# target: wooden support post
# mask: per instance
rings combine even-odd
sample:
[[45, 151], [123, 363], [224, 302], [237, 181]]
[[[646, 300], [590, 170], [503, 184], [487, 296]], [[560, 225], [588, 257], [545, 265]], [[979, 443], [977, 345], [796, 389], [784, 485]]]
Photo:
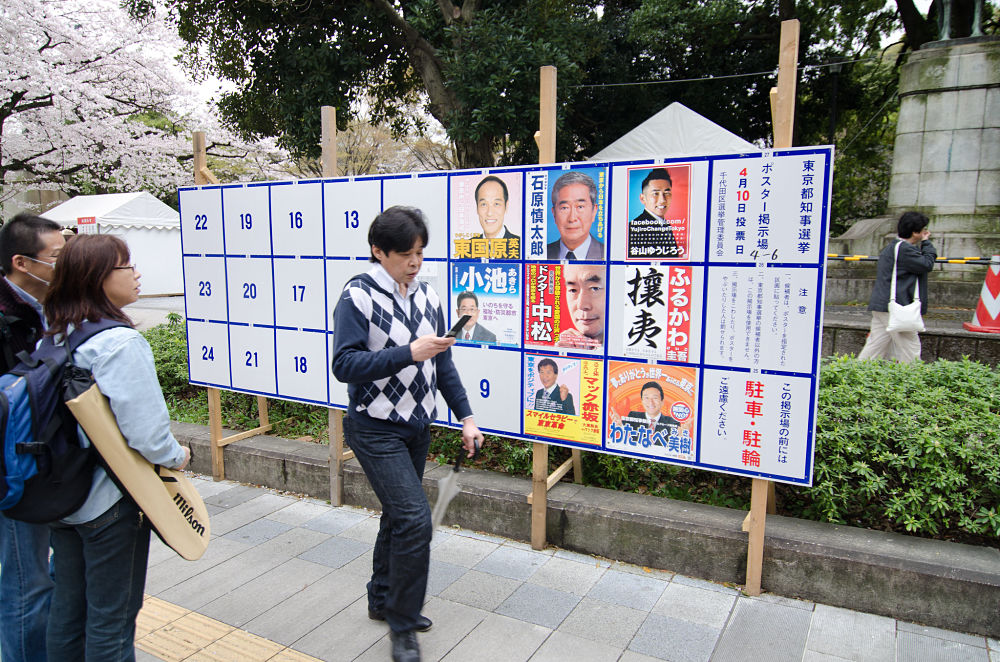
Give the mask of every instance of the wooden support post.
[[[551, 163], [555, 161], [556, 124], [557, 70], [555, 66], [543, 66], [540, 70], [540, 116], [539, 129], [534, 135], [539, 151], [539, 163]], [[546, 516], [548, 483], [548, 445], [540, 442], [534, 442], [532, 447], [533, 461], [533, 485], [530, 502], [531, 506], [531, 545], [533, 549], [539, 550], [544, 548], [546, 543]]]
[[323, 177], [337, 177], [337, 143], [336, 110], [333, 106], [321, 106], [321, 147], [322, 153], [321, 160]]
[[[792, 146], [796, 89], [798, 46], [800, 28], [798, 20], [782, 21], [780, 41], [778, 83], [770, 92], [772, 119], [774, 130], [774, 147], [779, 149]], [[765, 523], [767, 513], [774, 513], [776, 509], [774, 486], [773, 482], [755, 478], [752, 483], [751, 508], [743, 524], [743, 530], [748, 532], [747, 570], [745, 591], [748, 595], [755, 596], [760, 594], [763, 562]]]
[[[345, 450], [343, 427], [344, 411], [329, 407], [328, 414], [330, 485], [330, 501], [333, 506], [338, 507], [343, 505], [343, 486], [344, 464], [355, 456], [352, 450]], [[328, 178], [337, 176], [337, 135], [335, 106], [321, 106], [321, 150], [322, 176]]]
[[208, 387], [207, 392], [209, 413], [210, 447], [213, 479], [217, 481], [225, 480], [225, 473], [223, 455], [223, 448], [218, 442], [222, 437], [221, 405], [219, 389]]
[[[239, 440], [267, 432], [272, 429], [269, 419], [267, 398], [257, 395], [259, 427], [223, 438], [222, 430], [221, 395], [219, 389], [208, 387], [207, 392], [209, 413], [210, 445], [213, 479], [219, 481], [225, 479], [224, 454], [224, 446]], [[204, 132], [197, 131], [192, 133], [193, 169], [195, 185], [219, 184], [219, 181], [207, 166], [207, 158], [206, 137]]]

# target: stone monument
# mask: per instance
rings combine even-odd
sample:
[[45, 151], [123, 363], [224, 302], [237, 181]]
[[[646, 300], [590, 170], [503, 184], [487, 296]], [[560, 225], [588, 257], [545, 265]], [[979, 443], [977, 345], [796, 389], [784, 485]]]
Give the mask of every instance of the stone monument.
[[[895, 233], [895, 223], [902, 212], [913, 209], [928, 215], [933, 239], [940, 257], [992, 256], [1000, 253], [1000, 38], [977, 36], [948, 40], [947, 10], [943, 12], [942, 38], [910, 53], [901, 69], [899, 86], [900, 106], [898, 115], [887, 216], [858, 221], [842, 236], [830, 240], [829, 253], [877, 255]], [[975, 308], [984, 277], [982, 265], [940, 265], [932, 275], [929, 297], [931, 306]], [[827, 303], [867, 302], [874, 273], [874, 263], [828, 263]], [[978, 15], [971, 34], [979, 34]]]

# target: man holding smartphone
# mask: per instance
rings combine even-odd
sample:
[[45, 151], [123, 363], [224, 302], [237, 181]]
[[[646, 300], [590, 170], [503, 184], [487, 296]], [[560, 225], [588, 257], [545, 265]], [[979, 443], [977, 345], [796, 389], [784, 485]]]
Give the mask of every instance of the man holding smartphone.
[[334, 345], [332, 369], [336, 379], [348, 384], [349, 406], [344, 422], [345, 439], [354, 452], [382, 506], [380, 529], [374, 546], [372, 578], [368, 584], [369, 619], [386, 621], [391, 629], [392, 659], [396, 662], [420, 662], [416, 632], [430, 629], [432, 621], [420, 614], [425, 598], [432, 532], [430, 508], [421, 483], [430, 440], [429, 427], [436, 417], [436, 395], [439, 388], [454, 415], [463, 423], [462, 442], [470, 457], [483, 440], [450, 353], [455, 337], [447, 337], [441, 300], [431, 287], [417, 280], [428, 239], [426, 222], [420, 209], [393, 206], [376, 217], [369, 229], [370, 260], [377, 264], [368, 272], [352, 278], [345, 287], [334, 312]]

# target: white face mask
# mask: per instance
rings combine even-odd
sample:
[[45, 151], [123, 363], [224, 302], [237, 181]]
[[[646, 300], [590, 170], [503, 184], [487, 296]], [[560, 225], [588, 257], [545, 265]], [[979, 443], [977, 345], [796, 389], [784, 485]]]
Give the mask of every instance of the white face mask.
[[25, 272], [26, 274], [32, 278], [48, 287], [50, 286], [50, 281], [46, 280], [34, 275], [29, 272]]
[[[48, 262], [34, 258], [29, 256], [23, 255], [24, 258], [33, 262], [45, 265], [53, 269], [54, 270], [55, 266], [55, 262]], [[25, 271], [25, 274], [48, 287], [50, 286], [50, 281], [46, 280], [35, 275], [29, 272]]]

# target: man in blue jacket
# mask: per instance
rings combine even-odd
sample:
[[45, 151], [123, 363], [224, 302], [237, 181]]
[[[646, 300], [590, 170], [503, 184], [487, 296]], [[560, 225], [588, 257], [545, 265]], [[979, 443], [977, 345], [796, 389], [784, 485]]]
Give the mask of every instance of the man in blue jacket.
[[[42, 304], [48, 291], [54, 267], [65, 241], [59, 225], [50, 220], [27, 214], [19, 214], [4, 224], [0, 232], [0, 265], [4, 276], [0, 282], [0, 373], [6, 373], [19, 362], [15, 355], [22, 351], [33, 352], [46, 327]], [[49, 563], [50, 531], [48, 525], [27, 523], [8, 519], [0, 513], [0, 645], [2, 662], [43, 662], [47, 659], [46, 630], [53, 587]]]
[[919, 360], [921, 348], [919, 337], [916, 331], [886, 331], [889, 319], [888, 307], [894, 262], [896, 269], [896, 302], [901, 305], [913, 303], [915, 290], [918, 285], [921, 301], [921, 315], [926, 314], [928, 303], [927, 275], [934, 267], [937, 256], [936, 249], [929, 240], [928, 217], [918, 212], [910, 211], [902, 214], [897, 224], [898, 237], [882, 250], [878, 259], [876, 277], [868, 308], [872, 313], [871, 329], [865, 345], [859, 355], [858, 359], [886, 358], [904, 362]]
[[349, 405], [344, 424], [345, 439], [354, 452], [383, 508], [374, 550], [372, 578], [368, 584], [369, 619], [386, 620], [390, 628], [394, 662], [420, 662], [416, 632], [430, 629], [432, 622], [421, 614], [426, 589], [432, 531], [430, 508], [421, 483], [430, 440], [429, 427], [436, 417], [436, 396], [439, 388], [452, 412], [463, 423], [462, 442], [470, 456], [484, 438], [475, 423], [466, 394], [449, 351], [456, 339], [443, 337], [447, 329], [440, 299], [431, 287], [417, 280], [428, 239], [425, 217], [418, 209], [396, 206], [378, 215], [369, 229], [370, 260], [377, 264], [368, 272], [352, 278], [346, 285], [334, 312], [334, 345], [332, 369], [336, 379], [348, 384]]

